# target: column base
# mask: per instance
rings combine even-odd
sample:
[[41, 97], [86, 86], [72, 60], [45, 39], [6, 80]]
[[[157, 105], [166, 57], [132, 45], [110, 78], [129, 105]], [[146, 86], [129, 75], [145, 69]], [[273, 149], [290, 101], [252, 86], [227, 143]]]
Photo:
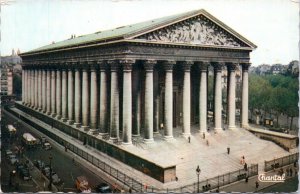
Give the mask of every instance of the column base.
[[99, 132], [98, 135], [99, 136], [103, 137], [104, 136], [108, 135], [108, 133]]
[[90, 129], [88, 132], [88, 134], [94, 135], [98, 135], [98, 130], [96, 129]]
[[145, 142], [143, 143], [150, 144], [154, 143], [154, 139], [152, 138], [150, 139], [146, 139], [142, 140]]
[[192, 133], [182, 133], [183, 137], [187, 138], [192, 135], [190, 134]]
[[68, 119], [66, 118], [61, 118], [62, 122], [67, 122]]
[[55, 118], [56, 117], [56, 113], [51, 113], [51, 116]]
[[132, 134], [133, 137], [140, 137], [140, 134]]
[[45, 114], [50, 116], [51, 114], [51, 112], [45, 112], [47, 113]]
[[89, 131], [89, 126], [81, 126], [81, 129], [85, 131]]
[[233, 130], [237, 129], [236, 126], [228, 126], [228, 130]]
[[67, 120], [67, 122], [70, 126], [71, 125], [74, 123], [74, 120]]
[[221, 128], [214, 128], [214, 132], [217, 133], [222, 133], [223, 131], [223, 129]]
[[127, 145], [125, 146], [131, 145], [132, 145], [132, 144], [131, 140], [130, 142], [122, 142], [122, 145]]
[[164, 140], [167, 141], [173, 141], [174, 139], [174, 137], [172, 136], [164, 136]]
[[247, 124], [241, 124], [241, 127], [247, 129], [249, 128], [249, 125]]
[[108, 142], [113, 143], [119, 139], [116, 137], [109, 137], [109, 138]]
[[56, 118], [58, 120], [62, 119], [61, 118], [61, 115], [57, 115]]
[[81, 124], [82, 123], [74, 123], [74, 125], [76, 128], [80, 128]]
[[159, 131], [153, 131], [153, 134], [159, 134]]

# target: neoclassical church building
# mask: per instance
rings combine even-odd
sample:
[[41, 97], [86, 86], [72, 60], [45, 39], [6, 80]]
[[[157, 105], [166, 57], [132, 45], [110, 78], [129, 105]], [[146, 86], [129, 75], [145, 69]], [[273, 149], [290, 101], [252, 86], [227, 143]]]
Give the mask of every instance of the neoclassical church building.
[[[250, 52], [257, 48], [254, 44], [210, 14], [203, 9], [116, 28], [76, 37], [49, 45], [21, 54], [23, 62], [23, 88], [22, 105], [43, 115], [71, 126], [73, 130], [65, 132], [77, 138], [76, 131], [86, 134], [86, 137], [96, 137], [104, 141], [112, 143], [118, 142], [122, 145], [132, 145], [132, 138], [138, 136], [142, 137], [144, 142], [155, 144], [154, 133], [160, 133], [165, 141], [172, 141], [174, 137], [174, 128], [180, 128], [181, 134], [187, 137], [191, 134], [191, 126], [197, 125], [199, 133], [206, 133], [208, 128], [207, 100], [208, 68], [213, 68], [213, 93], [214, 97], [213, 106], [213, 130], [217, 133], [223, 130], [221, 72], [222, 68], [227, 67], [228, 83], [227, 105], [228, 113], [228, 130], [248, 126], [248, 69], [250, 65]], [[238, 66], [242, 67], [241, 126], [236, 126], [236, 86], [235, 71]]]

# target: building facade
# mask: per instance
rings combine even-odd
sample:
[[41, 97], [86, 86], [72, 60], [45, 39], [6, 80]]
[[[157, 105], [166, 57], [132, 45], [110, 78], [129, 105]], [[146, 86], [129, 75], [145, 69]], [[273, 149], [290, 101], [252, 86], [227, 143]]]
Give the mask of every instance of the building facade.
[[236, 129], [235, 115], [236, 83], [236, 70], [238, 66], [242, 66], [242, 112], [241, 125], [245, 128], [248, 124], [248, 82], [249, 54], [256, 46], [204, 10], [198, 10], [185, 13], [122, 27], [107, 31], [102, 31], [56, 43], [25, 53], [21, 54], [23, 61], [22, 93], [23, 104], [44, 114], [62, 121], [79, 129], [90, 131], [92, 135], [108, 135], [110, 141], [121, 141], [124, 145], [131, 144], [133, 136], [142, 136], [146, 143], [154, 143], [153, 133], [161, 132], [167, 141], [174, 138], [174, 127], [181, 127], [183, 136], [189, 136], [191, 132], [191, 125], [199, 123], [199, 132], [207, 132], [207, 90], [208, 68], [212, 66], [214, 77], [214, 128], [216, 132], [222, 131], [222, 68], [226, 68], [228, 91], [228, 128], [232, 130]]

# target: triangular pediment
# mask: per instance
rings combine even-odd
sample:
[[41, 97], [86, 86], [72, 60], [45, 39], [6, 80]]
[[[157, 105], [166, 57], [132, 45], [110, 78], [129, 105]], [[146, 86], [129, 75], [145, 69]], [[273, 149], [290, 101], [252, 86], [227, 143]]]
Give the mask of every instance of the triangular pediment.
[[207, 46], [226, 47], [243, 48], [247, 48], [252, 49], [256, 47], [255, 45], [212, 16], [209, 14], [211, 17], [207, 16], [203, 13], [199, 13], [198, 15], [176, 21], [170, 24], [166, 24], [134, 37], [133, 39], [137, 41], [142, 41], [164, 43], [184, 44], [191, 45]]

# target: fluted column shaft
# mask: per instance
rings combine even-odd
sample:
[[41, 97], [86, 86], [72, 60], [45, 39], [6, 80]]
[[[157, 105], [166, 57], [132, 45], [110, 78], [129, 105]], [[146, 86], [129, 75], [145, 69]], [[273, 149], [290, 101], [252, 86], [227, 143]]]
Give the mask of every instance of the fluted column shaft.
[[131, 144], [132, 142], [132, 66], [135, 61], [131, 60], [124, 60], [120, 61], [123, 69], [123, 127], [122, 125], [123, 131], [123, 144]]
[[245, 63], [243, 64], [242, 65], [242, 116], [242, 124], [241, 124], [243, 128], [245, 128], [249, 126], [248, 123], [248, 89], [248, 70], [250, 66], [250, 63]]
[[62, 96], [61, 75], [60, 69], [57, 69], [56, 72], [56, 108], [57, 118], [60, 119], [62, 114], [61, 111], [62, 100], [61, 98]]
[[74, 120], [74, 78], [73, 71], [70, 67], [70, 69], [68, 69], [68, 122], [69, 124], [73, 124]]
[[89, 124], [89, 99], [90, 101], [89, 93], [89, 89], [88, 74], [88, 70], [85, 68], [83, 68], [82, 71], [82, 127], [84, 128], [88, 128]]
[[37, 109], [38, 107], [38, 71], [36, 68], [34, 71], [34, 108]]
[[52, 117], [55, 117], [56, 115], [56, 72], [57, 71], [53, 70], [51, 72], [51, 113]]
[[215, 78], [215, 85], [214, 90], [215, 88], [214, 97], [214, 129], [217, 131], [221, 131], [222, 129], [222, 95], [221, 78], [222, 64], [220, 63], [214, 63], [214, 68], [215, 74], [214, 72]]
[[68, 97], [68, 93], [67, 89], [68, 91], [67, 83], [68, 79], [67, 81], [67, 71], [66, 69], [62, 69], [62, 85], [61, 90], [62, 88], [61, 94], [62, 92], [61, 99], [62, 99], [61, 102], [62, 115], [62, 119], [64, 122], [67, 121], [68, 116], [67, 114], [68, 108], [67, 110], [68, 103], [67, 99]]
[[109, 63], [111, 70], [111, 86], [110, 105], [110, 138], [111, 140], [120, 138], [119, 137], [119, 95], [118, 82], [118, 78], [117, 71], [119, 66], [117, 62], [113, 61], [109, 61], [108, 63]]
[[34, 105], [34, 84], [35, 86], [34, 81], [34, 71], [32, 68], [31, 73], [30, 79], [31, 85], [31, 90], [30, 101], [30, 105], [33, 109]]
[[228, 74], [230, 78], [229, 85], [228, 102], [228, 129], [234, 129], [236, 128], [235, 123], [236, 104], [235, 100], [236, 96], [236, 67], [237, 65], [233, 63], [228, 63], [227, 66], [228, 70]]
[[51, 113], [51, 70], [48, 69], [47, 72], [47, 81], [46, 86], [47, 84], [46, 88], [48, 89], [46, 89], [47, 95], [47, 108], [46, 110], [48, 115], [52, 114]]
[[153, 70], [154, 66], [156, 63], [156, 61], [152, 61], [148, 60], [150, 61], [145, 61], [144, 66], [146, 72], [145, 83], [145, 133], [144, 141], [147, 143], [153, 142], [153, 117], [154, 109], [153, 100], [154, 96], [153, 91]]
[[99, 64], [100, 70], [100, 101], [99, 120], [99, 127], [100, 133], [107, 133], [108, 131], [107, 121], [108, 119], [108, 112], [107, 91], [107, 80], [106, 69], [106, 65], [104, 62], [100, 62]]
[[41, 111], [42, 109], [42, 69], [39, 69], [38, 72], [38, 110]]
[[209, 64], [208, 62], [204, 62], [200, 64], [200, 80], [199, 99], [199, 130], [202, 132], [207, 132], [207, 68]]
[[25, 97], [24, 99], [25, 94], [24, 96], [25, 92], [25, 71], [23, 66], [22, 73], [22, 101], [23, 105], [25, 102]]
[[80, 124], [81, 120], [80, 118], [81, 114], [81, 94], [82, 96], [81, 91], [81, 82], [80, 69], [75, 69], [75, 124], [78, 125]]
[[28, 70], [26, 69], [24, 69], [24, 83], [23, 81], [24, 85], [24, 90], [21, 92], [25, 95], [24, 96], [23, 100], [26, 105], [27, 103], [27, 90], [28, 92], [27, 87], [27, 74]]
[[164, 122], [164, 130], [165, 134], [164, 136], [165, 140], [173, 139], [173, 65], [176, 63], [173, 61], [169, 61], [162, 64], [164, 65], [165, 73], [165, 90], [164, 103], [165, 101], [164, 114], [165, 119]]
[[91, 67], [91, 84], [90, 82], [91, 87], [90, 106], [90, 128], [93, 129], [97, 129], [97, 120], [98, 106], [98, 92], [97, 75], [97, 65], [96, 67], [94, 63], [94, 66]]
[[42, 109], [45, 114], [47, 107], [47, 95], [46, 90], [47, 86], [47, 82], [46, 79], [47, 81], [46, 71], [44, 68], [42, 71]]
[[190, 134], [190, 125], [191, 117], [190, 119], [191, 110], [191, 106], [190, 102], [191, 98], [190, 81], [190, 70], [192, 63], [191, 61], [186, 61], [182, 63], [184, 71], [183, 88], [183, 104], [184, 102], [183, 111], [183, 135], [185, 136], [189, 136]]

